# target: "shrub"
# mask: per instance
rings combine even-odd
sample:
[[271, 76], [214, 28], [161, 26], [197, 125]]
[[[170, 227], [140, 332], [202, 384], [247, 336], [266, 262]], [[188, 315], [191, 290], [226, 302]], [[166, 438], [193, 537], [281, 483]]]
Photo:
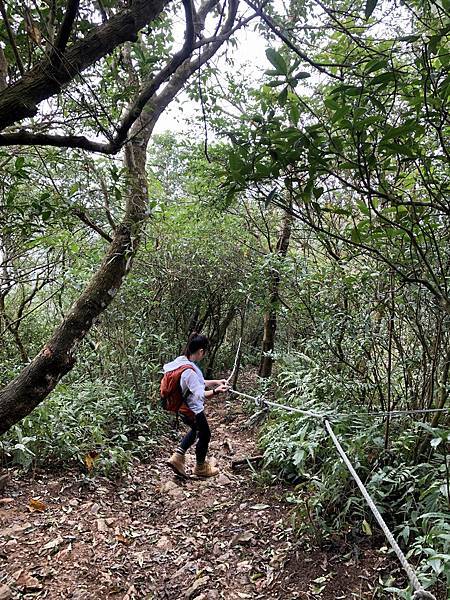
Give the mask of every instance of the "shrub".
[[95, 470], [111, 475], [119, 474], [127, 469], [133, 457], [145, 459], [153, 450], [161, 430], [166, 424], [166, 415], [154, 404], [147, 400], [138, 399], [130, 388], [111, 381], [86, 381], [69, 384], [60, 384], [55, 392], [39, 407], [7, 433], [2, 443], [4, 459], [7, 463], [19, 465], [25, 469], [35, 466], [52, 468], [69, 465], [82, 465], [89, 471]]
[[[411, 419], [396, 419], [391, 423], [390, 446], [386, 451], [380, 418], [366, 417], [344, 417], [335, 421], [333, 427], [343, 446], [382, 514], [413, 564], [418, 565], [418, 574], [425, 588], [438, 584], [450, 586], [450, 565], [449, 472], [447, 450], [450, 434], [444, 429], [434, 428]], [[320, 421], [305, 416], [273, 411], [259, 439], [264, 449], [266, 466], [278, 473], [280, 477], [293, 483], [295, 487], [288, 499], [295, 504], [305, 527], [322, 541], [338, 532], [358, 538], [365, 535], [372, 536], [373, 521], [371, 512], [348, 471], [338, 456]], [[283, 401], [303, 409], [312, 409], [336, 416], [342, 409], [345, 387], [337, 379], [337, 394], [333, 394], [331, 377], [300, 356], [297, 362], [291, 362], [281, 370], [279, 379], [282, 383]], [[417, 462], [414, 451], [425, 427], [428, 447], [422, 460]], [[407, 598], [411, 597], [410, 591], [388, 588]], [[347, 412], [352, 412], [350, 400], [347, 398]], [[325, 404], [326, 397], [333, 398], [333, 402]], [[361, 412], [362, 408], [354, 408], [355, 412]]]

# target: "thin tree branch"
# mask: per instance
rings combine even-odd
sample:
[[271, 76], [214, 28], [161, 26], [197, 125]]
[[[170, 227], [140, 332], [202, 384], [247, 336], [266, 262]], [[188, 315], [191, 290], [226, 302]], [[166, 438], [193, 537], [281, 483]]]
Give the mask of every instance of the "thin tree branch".
[[4, 21], [7, 32], [8, 38], [12, 47], [14, 55], [16, 59], [17, 66], [22, 76], [24, 75], [24, 67], [16, 44], [14, 35], [10, 25], [5, 6], [3, 0], [0, 0], [0, 11]]
[[78, 12], [79, 4], [79, 0], [68, 0], [67, 6], [61, 28], [57, 36], [54, 47], [49, 58], [52, 60], [54, 59], [61, 60], [60, 55], [64, 53]]
[[74, 208], [72, 211], [75, 216], [76, 216], [84, 223], [97, 233], [103, 238], [110, 243], [112, 242], [112, 238], [105, 231], [92, 221], [92, 219], [80, 208]]
[[352, 66], [348, 64], [319, 63], [310, 58], [295, 45], [291, 41], [280, 29], [275, 22], [270, 16], [263, 12], [262, 8], [257, 6], [255, 3], [250, 0], [245, 0], [248, 5], [254, 10], [267, 25], [274, 34], [278, 37], [296, 54], [303, 60], [322, 73], [327, 75], [335, 79], [342, 81], [343, 77], [329, 72], [325, 67], [343, 67], [348, 68]]

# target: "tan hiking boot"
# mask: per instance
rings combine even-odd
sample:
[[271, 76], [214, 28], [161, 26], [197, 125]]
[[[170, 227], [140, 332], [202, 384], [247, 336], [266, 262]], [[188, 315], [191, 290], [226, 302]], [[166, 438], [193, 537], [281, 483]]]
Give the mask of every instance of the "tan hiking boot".
[[175, 451], [167, 462], [167, 465], [172, 468], [173, 471], [178, 475], [182, 477], [187, 477], [185, 469], [185, 456]]
[[194, 475], [198, 476], [199, 477], [213, 477], [218, 475], [219, 473], [219, 469], [213, 466], [207, 461], [200, 465], [198, 465], [198, 463], [194, 469]]

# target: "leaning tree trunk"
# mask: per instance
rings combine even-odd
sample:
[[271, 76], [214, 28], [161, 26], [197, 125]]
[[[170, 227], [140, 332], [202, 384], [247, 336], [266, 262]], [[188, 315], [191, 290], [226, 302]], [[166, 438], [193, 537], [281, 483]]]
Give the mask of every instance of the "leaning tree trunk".
[[136, 253], [145, 218], [148, 198], [145, 168], [145, 154], [149, 136], [145, 130], [127, 146], [125, 152], [125, 165], [128, 178], [130, 191], [127, 199], [124, 219], [117, 229], [103, 261], [84, 291], [71, 308], [60, 326], [56, 329], [51, 338], [29, 365], [0, 392], [0, 433], [7, 431], [11, 426], [32, 411], [54, 388], [61, 377], [71, 370], [75, 363], [75, 352], [79, 342], [83, 339], [95, 320], [107, 307], [117, 293]]
[[[271, 268], [269, 276], [269, 289], [268, 308], [264, 316], [264, 331], [262, 345], [261, 356], [258, 375], [263, 378], [267, 378], [271, 376], [273, 364], [272, 352], [275, 346], [275, 337], [277, 326], [277, 312], [280, 298], [279, 294], [281, 279], [279, 268], [277, 266]], [[280, 258], [285, 258], [289, 247], [292, 227], [292, 216], [287, 210], [283, 216], [282, 229], [277, 244], [275, 255]]]
[[[91, 327], [95, 319], [107, 308], [119, 289], [136, 253], [147, 215], [147, 203], [148, 193], [145, 167], [147, 146], [157, 120], [194, 72], [209, 60], [232, 33], [239, 0], [229, 0], [228, 14], [216, 36], [206, 43], [199, 56], [194, 57], [193, 47], [159, 94], [156, 85], [153, 95], [147, 99], [145, 107], [129, 132], [129, 141], [125, 147], [125, 170], [129, 179], [129, 192], [127, 197], [124, 218], [116, 229], [108, 250], [99, 268], [81, 295], [72, 306], [64, 320], [33, 361], [22, 370], [16, 378], [0, 391], [0, 434], [5, 432], [42, 402], [55, 387], [60, 379], [74, 367], [77, 347]], [[212, 0], [202, 5], [196, 14], [194, 38], [201, 35], [206, 19], [218, 4], [218, 0]], [[147, 89], [152, 89], [152, 84], [147, 82]]]

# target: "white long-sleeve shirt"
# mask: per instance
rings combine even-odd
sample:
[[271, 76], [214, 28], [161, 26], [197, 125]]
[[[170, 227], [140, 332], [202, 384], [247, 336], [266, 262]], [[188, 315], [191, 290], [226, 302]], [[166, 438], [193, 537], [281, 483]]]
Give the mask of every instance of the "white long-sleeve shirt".
[[181, 375], [180, 382], [183, 395], [189, 408], [196, 414], [200, 413], [204, 410], [205, 390], [205, 381], [202, 373], [196, 364], [189, 360], [186, 356], [183, 355], [178, 357], [174, 360], [168, 363], [163, 366], [164, 373], [172, 371], [177, 369], [183, 365], [187, 364], [193, 367], [194, 370], [190, 369], [186, 369]]

